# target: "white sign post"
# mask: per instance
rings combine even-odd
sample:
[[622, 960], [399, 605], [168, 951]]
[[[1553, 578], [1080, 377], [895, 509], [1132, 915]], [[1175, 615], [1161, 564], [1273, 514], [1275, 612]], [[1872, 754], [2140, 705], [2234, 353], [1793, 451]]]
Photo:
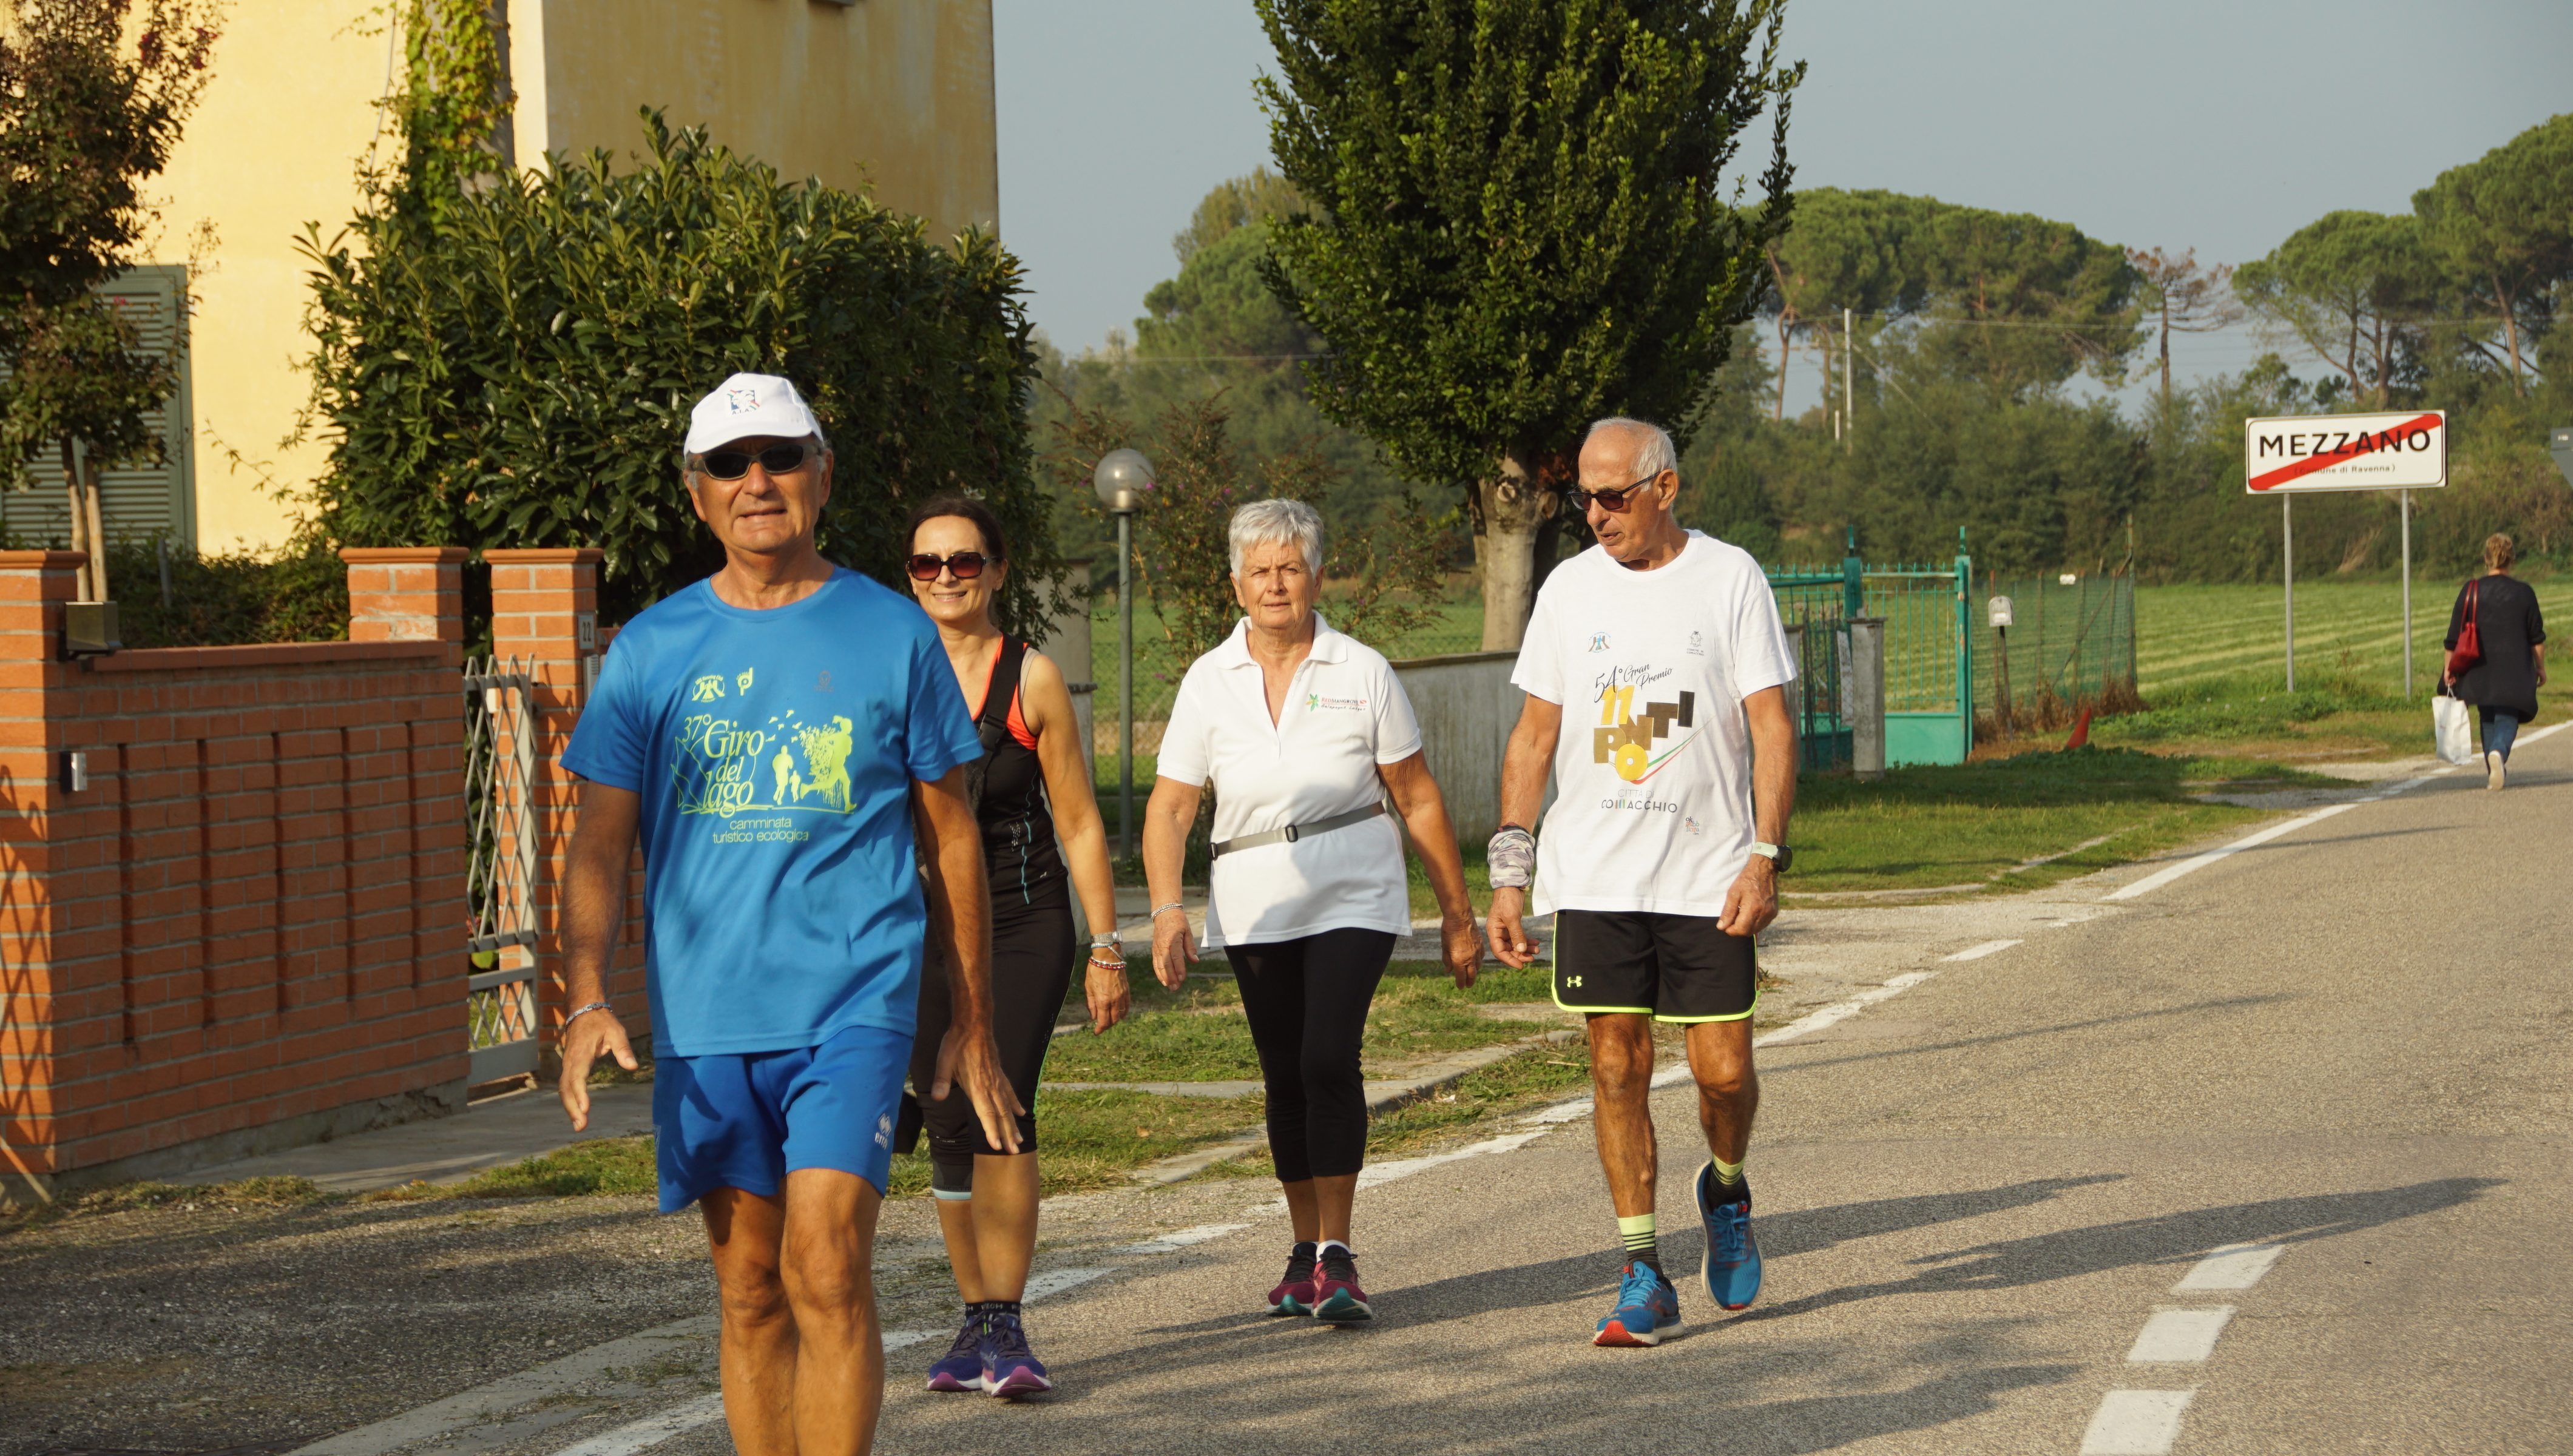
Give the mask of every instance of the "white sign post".
[[2401, 494], [2403, 578], [2403, 649], [2407, 698], [2412, 690], [2412, 618], [2410, 594], [2409, 513], [2411, 488], [2438, 488], [2446, 483], [2446, 434], [2444, 410], [2253, 419], [2245, 421], [2245, 480], [2248, 494], [2275, 494], [2281, 501], [2284, 598], [2286, 687], [2294, 691], [2291, 497], [2308, 490], [2398, 490]]

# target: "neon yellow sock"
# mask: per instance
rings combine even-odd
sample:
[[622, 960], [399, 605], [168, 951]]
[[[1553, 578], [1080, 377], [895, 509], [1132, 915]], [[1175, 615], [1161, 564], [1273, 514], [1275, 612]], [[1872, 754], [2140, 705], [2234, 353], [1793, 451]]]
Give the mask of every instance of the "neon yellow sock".
[[1736, 1188], [1743, 1183], [1744, 1162], [1727, 1163], [1721, 1158], [1711, 1158], [1715, 1181], [1719, 1188]]
[[1657, 1243], [1656, 1215], [1651, 1212], [1642, 1215], [1620, 1216], [1617, 1220], [1624, 1249], [1630, 1261], [1641, 1261], [1659, 1271], [1661, 1267]]

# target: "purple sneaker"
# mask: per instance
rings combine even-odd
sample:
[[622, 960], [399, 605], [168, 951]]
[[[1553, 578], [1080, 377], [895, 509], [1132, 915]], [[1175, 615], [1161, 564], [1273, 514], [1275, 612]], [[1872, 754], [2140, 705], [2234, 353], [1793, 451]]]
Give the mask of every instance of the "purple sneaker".
[[1020, 1315], [1011, 1311], [987, 1315], [981, 1344], [982, 1386], [994, 1397], [1011, 1398], [1050, 1391], [1053, 1387], [1044, 1365], [1033, 1356]]
[[985, 1316], [980, 1310], [968, 1309], [959, 1333], [947, 1354], [933, 1364], [926, 1388], [936, 1392], [979, 1392], [985, 1389], [985, 1363], [981, 1352], [986, 1326]]

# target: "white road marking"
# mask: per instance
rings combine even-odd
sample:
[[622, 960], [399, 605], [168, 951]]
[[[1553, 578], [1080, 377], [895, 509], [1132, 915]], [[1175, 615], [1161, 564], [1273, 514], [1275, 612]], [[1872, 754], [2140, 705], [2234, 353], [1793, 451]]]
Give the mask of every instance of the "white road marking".
[[1532, 1131], [1505, 1134], [1447, 1152], [1369, 1164], [1358, 1174], [1356, 1186], [1361, 1189], [1377, 1186], [1443, 1164], [1469, 1158], [1512, 1151], [1545, 1134], [1546, 1128]]
[[565, 1448], [555, 1456], [631, 1456], [723, 1417], [721, 1393], [713, 1393], [689, 1400], [648, 1417]]
[[2185, 875], [2206, 867], [2232, 855], [2265, 843], [2298, 829], [2306, 827], [2355, 807], [2353, 802], [2331, 806], [2255, 833], [2235, 842], [2168, 867], [2102, 897], [2109, 902], [2135, 898], [2159, 888]]
[[2115, 1390], [2107, 1392], [2085, 1433], [2080, 1456], [2166, 1456], [2177, 1438], [2183, 1412], [2193, 1396], [2193, 1390], [2167, 1391]]
[[1164, 1254], [1242, 1230], [1250, 1225], [1238, 1223], [1226, 1223], [1195, 1226], [1160, 1235], [1152, 1239], [1113, 1248], [1108, 1251], [1115, 1254], [1143, 1255]]
[[2016, 938], [1989, 941], [1943, 958], [1947, 962], [1967, 962], [1977, 960], [2024, 943]]
[[2277, 1243], [2229, 1244], [2215, 1249], [2197, 1263], [2173, 1288], [2173, 1292], [2190, 1292], [2244, 1290], [2255, 1286], [2276, 1261], [2285, 1246]]
[[[1922, 971], [1896, 976], [1878, 986], [1849, 999], [1817, 1010], [1784, 1027], [1754, 1039], [1754, 1048], [1776, 1045], [1822, 1030], [1849, 1018], [1867, 1007], [1895, 997], [1937, 976], [1938, 972]], [[1684, 1066], [1676, 1069], [1683, 1078], [1688, 1075]], [[1654, 1085], [1664, 1085], [1658, 1075]]]
[[700, 1314], [591, 1347], [367, 1426], [333, 1435], [300, 1448], [292, 1456], [370, 1456], [484, 1422], [502, 1413], [556, 1395], [618, 1367], [656, 1362], [682, 1343], [691, 1345], [718, 1332], [719, 1317]]
[[1023, 1301], [1032, 1301], [1056, 1294], [1114, 1272], [1113, 1269], [1102, 1267], [1082, 1267], [1050, 1270], [1032, 1275], [1027, 1282], [1023, 1296]]
[[2539, 741], [2573, 724], [2561, 723], [2521, 735], [2515, 741], [2514, 747]]
[[2201, 1308], [2167, 1309], [2154, 1313], [2139, 1334], [2127, 1358], [2130, 1363], [2200, 1363], [2210, 1357], [2220, 1334], [2236, 1311], [2233, 1305], [2221, 1305]]

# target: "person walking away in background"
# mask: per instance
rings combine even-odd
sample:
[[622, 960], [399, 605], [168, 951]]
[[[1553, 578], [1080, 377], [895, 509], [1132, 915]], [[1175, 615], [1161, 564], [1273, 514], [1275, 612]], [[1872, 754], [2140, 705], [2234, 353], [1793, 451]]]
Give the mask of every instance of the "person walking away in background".
[[[1155, 972], [1177, 990], [1198, 953], [1181, 900], [1185, 845], [1206, 788], [1216, 791], [1206, 943], [1229, 957], [1264, 1073], [1270, 1145], [1294, 1232], [1285, 1277], [1268, 1296], [1269, 1312], [1349, 1323], [1373, 1316], [1348, 1242], [1368, 1119], [1359, 1052], [1369, 1005], [1397, 938], [1411, 929], [1402, 831], [1422, 859], [1440, 911], [1443, 961], [1459, 989], [1472, 985], [1480, 950], [1455, 838], [1405, 693], [1383, 656], [1329, 627], [1315, 611], [1324, 558], [1321, 517], [1304, 502], [1270, 498], [1238, 508], [1229, 526], [1234, 588], [1246, 615], [1229, 639], [1190, 665], [1170, 715], [1145, 820], [1143, 851], [1153, 910]], [[1403, 828], [1383, 816], [1388, 796]]]
[[923, 976], [905, 1122], [918, 1115], [930, 1138], [933, 1198], [965, 1316], [953, 1346], [931, 1366], [928, 1389], [1012, 1397], [1050, 1390], [1051, 1378], [1028, 1344], [1021, 1304], [1036, 1240], [1041, 1188], [1036, 1120], [1037, 1086], [1075, 960], [1071, 887], [1075, 885], [1093, 929], [1084, 990], [1095, 1034], [1117, 1025], [1131, 1007], [1125, 960], [1117, 948], [1112, 870], [1079, 725], [1064, 674], [1047, 657], [999, 630], [991, 610], [1009, 570], [1004, 528], [985, 504], [945, 494], [921, 503], [909, 521], [907, 571], [915, 598], [934, 623], [985, 750], [978, 770], [969, 770], [991, 904], [993, 1032], [1007, 1077], [1021, 1107], [1015, 1153], [995, 1145], [960, 1098], [932, 1099], [939, 1050], [951, 1021], [944, 978]]
[[2482, 545], [2486, 572], [2461, 586], [2444, 643], [2453, 652], [2471, 614], [2480, 647], [2481, 657], [2461, 674], [2443, 673], [2443, 682], [2455, 698], [2476, 706], [2481, 726], [2488, 791], [2504, 788], [2507, 764], [2518, 730], [2538, 715], [2537, 689], [2545, 684], [2543, 618], [2534, 589], [2508, 574], [2515, 561], [2515, 543], [2509, 535], [2495, 532]]
[[[735, 373], [693, 406], [680, 479], [727, 558], [719, 572], [652, 605], [619, 632], [561, 763], [584, 782], [566, 870], [566, 987], [558, 1092], [576, 1130], [587, 1126], [589, 1071], [603, 1056], [632, 1071], [638, 1064], [603, 988], [624, 915], [627, 873], [639, 830], [645, 850], [646, 980], [654, 1044], [653, 1111], [661, 1211], [700, 1205], [719, 1291], [721, 1393], [734, 1447], [745, 1456], [841, 1456], [870, 1450], [883, 1397], [883, 1354], [870, 1265], [928, 937], [937, 941], [954, 1011], [931, 1094], [969, 1099], [994, 1146], [1016, 1150], [1019, 1110], [991, 1040], [985, 857], [964, 782], [982, 750], [935, 629], [912, 602], [818, 554], [814, 532], [830, 497], [832, 458], [818, 421], [787, 379]], [[915, 869], [915, 817], [930, 853], [925, 876]]]
[[[1796, 672], [1765, 573], [1746, 551], [1676, 523], [1677, 458], [1668, 434], [1647, 422], [1613, 417], [1593, 423], [1579, 454], [1571, 507], [1583, 511], [1598, 543], [1550, 573], [1538, 594], [1512, 680], [1526, 695], [1505, 752], [1499, 805], [1504, 827], [1490, 841], [1492, 952], [1515, 969], [1535, 959], [1524, 917], [1555, 913], [1553, 995], [1557, 1006], [1585, 1014], [1592, 1059], [1596, 1138], [1624, 1248], [1616, 1306], [1593, 1329], [1596, 1345], [1651, 1346], [1682, 1324], [1675, 1290], [1664, 1272], [1656, 1226], [1657, 1146], [1650, 1104], [1655, 1022], [1681, 1027], [1709, 1157], [1692, 1184], [1707, 1240], [1701, 1282], [1722, 1309], [1747, 1308], [1762, 1282], [1744, 1162], [1759, 1095], [1750, 1035], [1758, 988], [1754, 937], [1774, 919], [1796, 782], [1797, 744], [1782, 690]], [[1558, 792], [1538, 836], [1533, 831], [1550, 771]]]

